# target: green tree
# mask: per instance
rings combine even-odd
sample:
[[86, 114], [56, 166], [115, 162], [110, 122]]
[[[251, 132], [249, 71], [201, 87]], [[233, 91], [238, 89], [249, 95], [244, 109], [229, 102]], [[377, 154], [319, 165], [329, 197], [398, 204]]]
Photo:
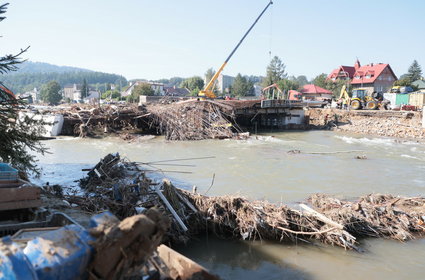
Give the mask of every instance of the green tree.
[[312, 82], [315, 85], [323, 88], [327, 88], [329, 83], [329, 81], [327, 79], [327, 75], [324, 73], [322, 73], [314, 78]]
[[267, 67], [265, 80], [264, 78], [263, 82], [263, 86], [265, 87], [275, 83], [287, 77], [287, 75], [285, 71], [286, 66], [285, 65], [279, 57], [275, 56], [274, 56], [271, 61], [269, 65]]
[[62, 98], [61, 94], [60, 93], [61, 87], [59, 83], [55, 81], [50, 81], [50, 82], [44, 85], [43, 86], [40, 93], [40, 96], [43, 101], [54, 105], [58, 104]]
[[177, 86], [181, 84], [184, 79], [180, 77], [174, 77], [170, 78], [168, 85], [168, 86], [172, 87], [173, 86]]
[[137, 85], [133, 87], [133, 89], [130, 96], [127, 99], [127, 101], [132, 102], [138, 102], [141, 95], [148, 96], [153, 96], [155, 93], [150, 84], [146, 83], [141, 83]]
[[287, 92], [290, 90], [298, 90], [300, 86], [297, 80], [283, 79], [279, 81], [278, 80], [277, 84], [280, 89], [285, 92]]
[[303, 86], [305, 85], [310, 83], [309, 82], [306, 76], [305, 75], [301, 75], [297, 77], [296, 80], [301, 88]]
[[417, 80], [421, 79], [422, 75], [422, 71], [421, 67], [417, 61], [418, 60], [414, 60], [410, 67], [409, 67], [408, 71], [407, 76], [410, 80], [412, 82], [416, 81]]
[[88, 95], [89, 90], [87, 82], [87, 81], [84, 77], [81, 89], [81, 96], [83, 99], [87, 97]]
[[312, 82], [315, 85], [328, 90], [332, 91], [334, 98], [338, 98], [340, 94], [341, 89], [344, 84], [347, 86], [347, 91], [350, 92], [350, 84], [347, 85], [347, 81], [343, 80], [335, 80], [337, 81], [328, 80], [326, 74], [322, 73], [314, 78]]
[[[18, 116], [25, 103], [21, 100], [16, 100], [13, 95], [4, 85], [0, 80], [0, 161], [8, 163], [22, 171], [32, 171], [39, 175], [40, 170], [36, 164], [35, 153], [45, 154], [46, 149], [40, 142], [40, 136], [44, 131], [44, 121], [33, 118], [28, 115]], [[15, 55], [10, 55], [0, 56], [0, 77], [2, 80], [4, 74], [10, 71], [16, 71], [19, 64], [23, 62], [19, 57], [29, 48], [27, 48]], [[0, 6], [0, 22], [5, 19], [4, 15], [8, 4], [4, 4]]]
[[400, 80], [395, 81], [393, 85], [396, 86], [410, 86], [412, 82], [411, 78], [407, 76], [404, 77], [399, 79]]
[[[213, 68], [209, 68], [205, 73], [205, 83], [208, 84], [215, 74], [216, 72]], [[213, 91], [216, 95], [218, 94], [218, 90], [216, 82], [213, 87]]]
[[254, 90], [253, 83], [239, 73], [235, 78], [234, 82], [232, 86], [232, 95], [240, 97], [245, 96], [253, 95]]
[[189, 92], [190, 90], [192, 96], [194, 96], [198, 95], [199, 91], [204, 88], [204, 82], [202, 78], [198, 76], [195, 76], [184, 80], [180, 85], [180, 87], [189, 89]]
[[121, 95], [119, 91], [116, 89], [114, 90], [109, 90], [103, 93], [101, 96], [102, 99], [112, 99], [116, 100], [120, 99]]

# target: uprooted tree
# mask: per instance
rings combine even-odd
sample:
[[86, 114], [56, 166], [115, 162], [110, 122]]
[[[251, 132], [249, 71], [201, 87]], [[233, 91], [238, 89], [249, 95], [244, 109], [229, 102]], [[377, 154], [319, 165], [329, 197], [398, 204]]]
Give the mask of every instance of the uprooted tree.
[[[42, 145], [40, 141], [40, 134], [43, 132], [45, 123], [42, 120], [20, 113], [25, 104], [24, 100], [15, 98], [14, 94], [1, 82], [1, 75], [0, 77], [0, 161], [6, 162], [11, 164], [15, 167], [22, 171], [31, 171], [37, 173], [40, 171], [36, 164], [36, 159], [34, 153], [39, 153], [44, 154], [47, 150]], [[23, 62], [20, 56], [29, 48], [27, 48], [14, 55], [10, 54], [4, 56], [0, 56], [0, 75], [8, 72], [17, 70], [17, 65]], [[8, 4], [4, 4], [0, 6], [0, 22], [5, 19], [4, 15]]]

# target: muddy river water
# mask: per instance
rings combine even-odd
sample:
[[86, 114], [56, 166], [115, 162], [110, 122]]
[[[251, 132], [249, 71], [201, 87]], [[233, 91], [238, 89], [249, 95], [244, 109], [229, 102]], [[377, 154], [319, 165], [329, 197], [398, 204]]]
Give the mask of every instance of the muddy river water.
[[[208, 195], [220, 195], [237, 194], [253, 199], [265, 199], [276, 203], [295, 204], [306, 199], [313, 193], [328, 193], [343, 198], [353, 198], [373, 192], [412, 196], [425, 195], [425, 145], [413, 142], [399, 142], [392, 139], [353, 135], [321, 131], [307, 132], [287, 132], [267, 134], [248, 140], [211, 140], [192, 142], [167, 142], [162, 137], [130, 143], [113, 138], [99, 140], [64, 138], [44, 142], [50, 149], [51, 154], [38, 157], [44, 172], [38, 183], [49, 182], [72, 186], [75, 180], [85, 175], [81, 168], [91, 167], [109, 152], [117, 152], [133, 161], [150, 162], [163, 160], [214, 157], [207, 159], [198, 159], [172, 162], [192, 166], [173, 166], [155, 165], [165, 173], [153, 175], [159, 178], [164, 175], [180, 186], [191, 189], [194, 184], [202, 194], [208, 190]], [[360, 246], [366, 250], [361, 254], [323, 245], [317, 246], [301, 244], [278, 244], [267, 242], [247, 242], [225, 241], [210, 237], [203, 237], [177, 249], [182, 253], [200, 263], [225, 279], [425, 279], [425, 238], [402, 243], [388, 240], [369, 239], [362, 240]], [[183, 171], [192, 173], [173, 173], [168, 171]], [[301, 153], [287, 153], [298, 149]], [[368, 159], [354, 159], [364, 155]]]

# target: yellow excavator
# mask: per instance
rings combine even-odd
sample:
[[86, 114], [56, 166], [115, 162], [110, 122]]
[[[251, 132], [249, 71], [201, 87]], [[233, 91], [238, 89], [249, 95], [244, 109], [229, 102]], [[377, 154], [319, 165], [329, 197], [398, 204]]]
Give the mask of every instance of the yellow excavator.
[[204, 89], [199, 92], [198, 96], [211, 99], [216, 98], [216, 96], [213, 91], [213, 87], [219, 76], [230, 59], [246, 37], [261, 17], [268, 8], [273, 4], [272, 0], [268, 3], [268, 4], [260, 14], [236, 46], [219, 69], [204, 88]]
[[351, 99], [346, 89], [346, 85], [343, 85], [341, 89], [339, 98], [337, 101], [337, 108], [340, 109], [344, 109], [351, 104]]
[[377, 109], [381, 106], [381, 102], [383, 98], [377, 93], [373, 93], [372, 95], [368, 94], [367, 89], [362, 88], [354, 89], [350, 97], [346, 89], [346, 85], [342, 86], [340, 96], [337, 103], [338, 105], [337, 107], [341, 109], [345, 107], [350, 106], [350, 108], [354, 110], [358, 110], [363, 108], [369, 110], [373, 110]]
[[380, 101], [379, 102], [378, 98], [372, 95], [369, 95], [367, 90], [365, 89], [360, 88], [358, 89], [354, 89], [352, 92], [352, 96], [350, 105], [352, 109], [356, 110], [364, 108], [365, 109], [369, 110], [373, 110], [378, 109]]

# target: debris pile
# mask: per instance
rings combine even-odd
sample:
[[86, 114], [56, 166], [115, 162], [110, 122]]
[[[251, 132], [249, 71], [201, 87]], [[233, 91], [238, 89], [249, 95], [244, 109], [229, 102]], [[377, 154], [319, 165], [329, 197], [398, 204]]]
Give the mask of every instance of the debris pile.
[[425, 232], [425, 197], [407, 198], [374, 194], [363, 197], [358, 201], [344, 201], [320, 194], [313, 196], [308, 200], [313, 207], [301, 203], [298, 208], [274, 204], [264, 201], [250, 201], [244, 198], [231, 196], [209, 197], [175, 188], [167, 178], [158, 184], [146, 177], [146, 163], [131, 162], [117, 153], [108, 155], [89, 171], [88, 176], [81, 180], [81, 186], [87, 191], [86, 196], [64, 195], [64, 199], [71, 203], [79, 205], [82, 209], [91, 212], [109, 210], [122, 219], [137, 214], [144, 213], [155, 206], [171, 220], [170, 230], [166, 233], [166, 239], [175, 242], [187, 242], [193, 235], [211, 231], [224, 238], [236, 238], [246, 240], [270, 240], [284, 242], [312, 242], [317, 241], [349, 249], [359, 250], [357, 237], [382, 237], [400, 240], [407, 240]]
[[425, 197], [397, 197], [390, 195], [372, 194], [362, 197], [357, 202], [343, 201], [321, 194], [314, 195], [309, 199], [315, 210], [304, 204], [299, 205], [302, 211], [293, 209], [286, 206], [279, 206], [262, 201], [251, 202], [243, 198], [237, 197], [207, 197], [195, 194], [185, 193], [202, 214], [209, 225], [209, 229], [223, 237], [233, 237], [250, 240], [258, 239], [284, 241], [307, 241], [307, 239], [318, 240], [324, 243], [338, 246], [348, 249], [359, 250], [357, 238], [362, 237], [382, 237], [402, 241], [413, 239], [417, 236], [425, 234]]
[[187, 140], [220, 139], [233, 137], [236, 132], [242, 132], [234, 126], [235, 122], [232, 116], [232, 107], [213, 101], [205, 101], [189, 100], [167, 105], [154, 105], [149, 108], [153, 124], [158, 127], [159, 133], [165, 135], [167, 140]]
[[85, 196], [71, 195], [65, 195], [63, 198], [71, 204], [76, 204], [84, 210], [93, 213], [108, 210], [121, 219], [145, 212], [149, 209], [156, 206], [164, 212], [169, 214], [172, 222], [167, 237], [173, 241], [178, 242], [186, 242], [192, 232], [188, 225], [197, 219], [197, 211], [193, 205], [183, 196], [176, 189], [168, 179], [160, 183], [154, 183], [145, 174], [149, 170], [142, 169], [138, 163], [132, 162], [125, 158], [121, 158], [119, 153], [106, 155], [93, 169], [88, 172], [88, 176], [80, 180], [80, 185], [86, 192]]
[[146, 108], [142, 106], [128, 105], [104, 105], [100, 107], [87, 105], [74, 105], [70, 107], [62, 108], [55, 113], [63, 114], [64, 122], [61, 135], [76, 136], [83, 137], [100, 135], [106, 132], [113, 132], [125, 130], [132, 130], [140, 128], [145, 125], [147, 127], [147, 123], [144, 124], [142, 120], [147, 114]]
[[368, 237], [382, 237], [403, 241], [415, 238], [413, 233], [424, 233], [425, 229], [425, 198], [419, 197], [405, 198], [407, 197], [397, 197], [390, 195], [372, 194], [362, 197], [357, 201], [352, 202], [348, 201], [342, 201], [323, 194], [315, 194], [310, 199], [311, 203], [322, 213], [331, 219], [344, 225], [347, 231], [357, 236]]
[[239, 197], [226, 196], [218, 197], [207, 197], [199, 195], [193, 195], [186, 192], [186, 194], [203, 215], [205, 220], [203, 223], [207, 222], [209, 229], [217, 235], [226, 238], [231, 237], [246, 240], [273, 240], [283, 242], [288, 242], [307, 241], [304, 239], [314, 239], [329, 244], [340, 246], [346, 249], [357, 249], [356, 242], [356, 238], [346, 231], [343, 226], [333, 222], [328, 219], [319, 216], [314, 210], [310, 209], [310, 213], [298, 211], [285, 206], [279, 206], [263, 201], [257, 201], [251, 202], [246, 199]]

